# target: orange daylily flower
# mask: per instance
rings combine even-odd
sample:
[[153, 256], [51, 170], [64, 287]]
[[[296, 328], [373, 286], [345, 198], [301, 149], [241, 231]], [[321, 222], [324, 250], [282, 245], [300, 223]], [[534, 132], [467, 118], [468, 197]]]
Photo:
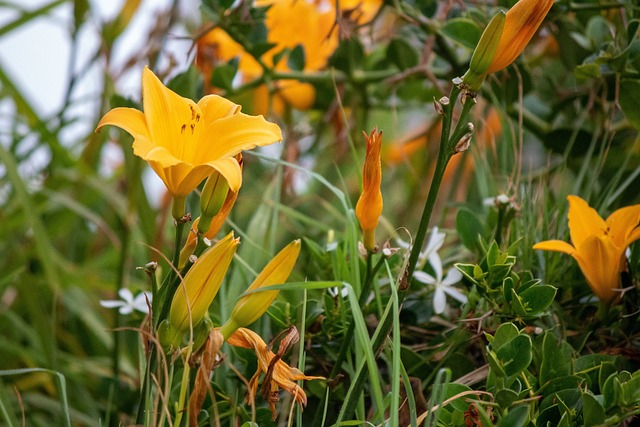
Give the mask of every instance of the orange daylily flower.
[[[280, 292], [277, 290], [266, 291], [253, 293], [241, 297], [236, 304], [229, 319], [220, 329], [221, 332], [225, 338], [231, 335], [237, 328], [247, 326], [256, 321], [269, 307]], [[260, 288], [285, 283], [292, 271], [298, 258], [301, 247], [301, 243], [299, 239], [293, 241], [279, 252], [264, 268], [248, 288], [247, 292], [256, 290]]]
[[[302, 406], [306, 406], [307, 400], [304, 390], [293, 381], [324, 379], [324, 377], [312, 376], [308, 376], [296, 368], [290, 366], [279, 358], [272, 364], [276, 355], [268, 348], [266, 344], [259, 335], [252, 331], [244, 328], [239, 328], [225, 341], [233, 346], [245, 348], [252, 348], [255, 352], [258, 359], [258, 369], [249, 382], [249, 389], [247, 397], [248, 402], [254, 401], [257, 391], [259, 378], [262, 373], [272, 373], [265, 380], [271, 383], [268, 385], [271, 396], [276, 395], [280, 388], [284, 389], [294, 397], [297, 403]], [[268, 399], [272, 410], [275, 413], [274, 399]]]
[[380, 215], [382, 214], [383, 204], [382, 194], [380, 188], [382, 175], [380, 155], [382, 142], [382, 133], [375, 127], [369, 136], [363, 132], [366, 139], [366, 155], [363, 172], [363, 190], [356, 206], [356, 215], [363, 231], [363, 242], [366, 249], [370, 251], [375, 251], [375, 230], [377, 227]]
[[506, 14], [506, 21], [492, 61], [487, 71], [487, 74], [494, 73], [505, 68], [513, 62], [517, 58], [527, 45], [543, 21], [553, 4], [555, 0], [519, 0]]
[[276, 124], [268, 122], [261, 116], [250, 116], [240, 112], [241, 106], [216, 95], [205, 96], [197, 103], [178, 95], [166, 87], [146, 66], [142, 74], [143, 112], [132, 108], [114, 108], [99, 121], [97, 131], [107, 124], [117, 126], [134, 136], [133, 150], [135, 154], [145, 159], [163, 181], [175, 200], [182, 200], [215, 170], [219, 172], [227, 181], [231, 190], [237, 192], [242, 182], [241, 168], [234, 156], [242, 151], [269, 144], [282, 140], [281, 130]]
[[577, 262], [588, 284], [601, 301], [609, 304], [621, 294], [615, 290], [620, 289], [620, 274], [627, 269], [625, 252], [629, 245], [640, 238], [640, 204], [622, 208], [614, 212], [604, 221], [597, 212], [578, 196], [568, 196], [569, 205], [568, 218], [572, 245], [563, 241], [557, 240], [544, 241], [534, 245], [533, 249], [561, 252], [571, 255]]

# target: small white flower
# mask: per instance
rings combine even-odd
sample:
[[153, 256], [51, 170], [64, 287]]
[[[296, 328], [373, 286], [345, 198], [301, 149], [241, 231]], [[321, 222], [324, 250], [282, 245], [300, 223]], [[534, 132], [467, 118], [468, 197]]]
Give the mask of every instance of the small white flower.
[[435, 286], [435, 290], [433, 300], [433, 306], [436, 314], [440, 314], [444, 312], [446, 308], [446, 294], [462, 303], [467, 303], [467, 297], [461, 291], [451, 286], [461, 281], [463, 276], [461, 272], [454, 268], [450, 268], [443, 280], [443, 269], [441, 260], [436, 251], [430, 256], [429, 261], [435, 273], [435, 278], [429, 274], [423, 271], [414, 271], [414, 278], [419, 282]]
[[[436, 252], [443, 246], [446, 234], [438, 232], [438, 227], [434, 226], [428, 241], [423, 251], [420, 252], [418, 259], [418, 266], [422, 267], [428, 258], [431, 264], [431, 257], [434, 255], [439, 257]], [[411, 251], [412, 245], [397, 238], [397, 244], [402, 248], [409, 250]]]
[[152, 295], [150, 292], [140, 292], [134, 299], [133, 293], [127, 288], [123, 288], [118, 291], [118, 294], [121, 300], [101, 300], [100, 305], [106, 308], [119, 308], [120, 314], [126, 315], [131, 313], [135, 310], [146, 314], [150, 311], [147, 302], [147, 298], [151, 303]]

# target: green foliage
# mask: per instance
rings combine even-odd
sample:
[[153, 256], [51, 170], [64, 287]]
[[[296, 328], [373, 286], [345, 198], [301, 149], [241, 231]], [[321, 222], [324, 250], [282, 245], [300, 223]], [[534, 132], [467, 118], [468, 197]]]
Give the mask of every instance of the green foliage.
[[[39, 72], [65, 92], [53, 111], [43, 115], [32, 93], [11, 67], [23, 59], [3, 56], [0, 65], [0, 224], [0, 425], [129, 425], [142, 413], [140, 385], [156, 339], [164, 340], [140, 311], [127, 314], [101, 306], [100, 301], [118, 299], [118, 290], [153, 291], [171, 269], [175, 233], [169, 198], [149, 184], [150, 168], [133, 152], [130, 134], [106, 128], [98, 135], [92, 130], [107, 110], [118, 107], [142, 109], [142, 98], [129, 71], [149, 65], [176, 94], [198, 101], [209, 90], [242, 105], [245, 113], [262, 114], [283, 129], [282, 151], [245, 154], [243, 187], [221, 233], [233, 229], [243, 242], [207, 319], [195, 328], [196, 348], [223, 322], [258, 271], [283, 243], [301, 237], [303, 249], [293, 275], [269, 310], [252, 328], [277, 353], [281, 333], [296, 325], [301, 339], [279, 359], [323, 380], [300, 382], [308, 403], [304, 412], [283, 392], [273, 414], [261, 390], [266, 374], [262, 372], [254, 405], [246, 403], [247, 383], [260, 367], [253, 351], [224, 344], [198, 419], [198, 425], [295, 426], [346, 425], [533, 426], [631, 425], [640, 419], [640, 372], [636, 355], [640, 350], [640, 244], [632, 244], [628, 260], [621, 260], [620, 283], [624, 290], [619, 304], [598, 303], [574, 259], [570, 255], [533, 251], [533, 244], [546, 240], [571, 241], [565, 196], [580, 195], [604, 217], [619, 208], [640, 203], [640, 20], [635, 2], [555, 2], [541, 29], [514, 65], [487, 77], [475, 101], [457, 92], [451, 80], [464, 74], [484, 26], [499, 9], [508, 10], [516, 1], [485, 2], [389, 1], [367, 15], [367, 3], [337, 13], [327, 1], [329, 16], [319, 47], [303, 44], [322, 19], [284, 18], [277, 28], [304, 22], [284, 43], [273, 39], [271, 6], [226, 0], [202, 0], [199, 18], [179, 15], [176, 2], [153, 19], [149, 29], [134, 28], [146, 11], [137, 0], [126, 1], [107, 19], [93, 1], [51, 0], [35, 8], [13, 1], [0, 4], [5, 19], [0, 34], [3, 42], [31, 25], [56, 23], [70, 42], [68, 81], [56, 82], [44, 63]], [[442, 269], [428, 256], [418, 257], [415, 271], [434, 277], [459, 269], [464, 279], [450, 285], [424, 283], [407, 274], [408, 244], [416, 245], [421, 217], [436, 170], [441, 133], [464, 135], [474, 125], [469, 150], [456, 154], [448, 164], [424, 229], [437, 225], [447, 236], [437, 252]], [[352, 209], [361, 191], [364, 138], [375, 125], [384, 131], [382, 158], [384, 211], [376, 234], [380, 252], [365, 256], [359, 251], [360, 229]], [[183, 413], [175, 406], [200, 365], [202, 355], [160, 351], [160, 365], [155, 420], [163, 426]], [[223, 29], [236, 45], [208, 45], [206, 34], [210, 28]], [[144, 31], [145, 43], [128, 52], [128, 34]], [[199, 213], [197, 192], [186, 200], [193, 218]], [[86, 81], [102, 81], [82, 96], [75, 90]], [[83, 40], [88, 30], [98, 35], [100, 43], [87, 47]], [[434, 300], [445, 297], [446, 310], [436, 315]], [[167, 47], [176, 40], [192, 40], [173, 52]], [[301, 111], [297, 103], [309, 92], [313, 95]], [[325, 58], [316, 57], [329, 45]]]

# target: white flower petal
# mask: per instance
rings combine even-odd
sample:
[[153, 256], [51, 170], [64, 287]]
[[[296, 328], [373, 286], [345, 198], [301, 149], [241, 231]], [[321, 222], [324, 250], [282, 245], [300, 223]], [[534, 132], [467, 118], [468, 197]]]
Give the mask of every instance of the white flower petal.
[[419, 282], [427, 284], [432, 285], [436, 284], [436, 280], [434, 277], [423, 271], [418, 270], [418, 271], [414, 271], [413, 278]]
[[461, 281], [463, 277], [462, 273], [454, 267], [450, 269], [447, 273], [446, 277], [442, 281], [442, 285], [447, 286], [449, 286], [457, 283]]
[[435, 252], [431, 254], [429, 258], [429, 262], [434, 270], [435, 276], [438, 283], [442, 282], [443, 272], [443, 268], [441, 259], [438, 253], [436, 252]]
[[133, 307], [130, 305], [123, 305], [119, 310], [120, 314], [125, 315], [127, 315], [133, 312]]
[[134, 298], [132, 293], [130, 289], [126, 288], [121, 288], [118, 292], [118, 294], [123, 301], [130, 304], [133, 302]]
[[149, 308], [147, 302], [147, 298], [150, 303], [152, 299], [152, 294], [149, 292], [142, 292], [136, 296], [132, 304], [132, 308], [143, 313], [148, 314]]
[[421, 255], [425, 258], [429, 258], [432, 253], [437, 251], [443, 246], [445, 238], [445, 233], [438, 233], [438, 227], [434, 226], [428, 242], [426, 247]]
[[444, 312], [446, 308], [446, 299], [444, 291], [442, 289], [438, 287], [435, 292], [434, 294], [433, 301], [433, 307], [436, 314], [440, 314]]
[[123, 306], [126, 304], [122, 301], [118, 300], [102, 300], [99, 302], [102, 307], [109, 308], [114, 308]]
[[447, 294], [458, 301], [462, 303], [466, 303], [468, 300], [467, 296], [457, 289], [453, 287], [442, 287], [443, 292]]

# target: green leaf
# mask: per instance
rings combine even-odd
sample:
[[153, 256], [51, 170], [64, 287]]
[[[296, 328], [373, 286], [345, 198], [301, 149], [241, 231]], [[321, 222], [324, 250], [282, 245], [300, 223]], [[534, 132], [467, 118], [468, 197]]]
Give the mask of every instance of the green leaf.
[[640, 400], [640, 371], [635, 371], [632, 375], [631, 379], [622, 383], [622, 393], [623, 403], [627, 405], [637, 405]]
[[543, 338], [542, 353], [542, 359], [540, 367], [539, 379], [541, 386], [551, 381], [555, 378], [571, 374], [571, 346], [564, 341], [559, 343], [556, 339], [550, 332], [546, 332]]
[[633, 79], [623, 79], [620, 84], [619, 98], [619, 102], [622, 110], [631, 124], [637, 129], [640, 129], [640, 98], [638, 95], [640, 92], [640, 81]]
[[449, 38], [472, 50], [475, 48], [479, 41], [483, 30], [472, 20], [467, 18], [454, 18], [447, 21], [440, 29], [440, 33]]
[[290, 53], [288, 57], [287, 62], [288, 67], [292, 70], [298, 71], [302, 71], [304, 69], [306, 62], [306, 57], [305, 53], [304, 48], [301, 44], [298, 44]]
[[356, 70], [360, 68], [364, 57], [364, 48], [360, 42], [355, 38], [351, 38], [342, 41], [332, 56], [329, 61], [333, 67], [350, 75]]
[[599, 78], [601, 74], [599, 65], [594, 63], [586, 64], [578, 65], [574, 70], [574, 75], [579, 79]]
[[527, 335], [521, 334], [501, 347], [499, 351], [497, 351], [497, 357], [504, 363], [504, 371], [509, 377], [520, 373], [530, 365], [532, 358], [532, 345], [531, 338]]
[[465, 247], [474, 252], [478, 253], [480, 250], [478, 239], [483, 233], [483, 224], [478, 218], [476, 214], [466, 207], [463, 207], [458, 210], [456, 217], [456, 229]]
[[519, 295], [527, 310], [529, 315], [538, 314], [545, 310], [554, 300], [557, 290], [554, 286], [548, 285], [540, 285], [531, 287], [519, 294]]
[[237, 57], [224, 64], [216, 66], [212, 73], [211, 80], [211, 85], [227, 90], [231, 90], [233, 85], [233, 81], [237, 71], [239, 61]]
[[520, 405], [509, 411], [507, 415], [501, 418], [500, 422], [498, 423], [498, 427], [522, 427], [527, 426], [530, 420], [529, 415], [529, 406], [525, 405]]
[[518, 399], [518, 393], [510, 389], [504, 389], [498, 391], [495, 395], [495, 401], [499, 404], [501, 408], [506, 409], [516, 400]]
[[526, 316], [527, 314], [527, 310], [521, 299], [515, 291], [515, 290], [511, 289], [511, 298], [510, 296], [511, 304], [511, 308], [513, 313], [519, 316]]
[[606, 380], [601, 388], [601, 392], [603, 396], [603, 405], [605, 409], [610, 409], [615, 406], [619, 406], [623, 393], [622, 387], [618, 378], [617, 372], [609, 376]]
[[583, 405], [583, 419], [585, 427], [596, 426], [603, 424], [605, 420], [605, 413], [604, 409], [598, 399], [593, 395], [589, 392], [582, 393]]
[[519, 331], [517, 327], [512, 323], [503, 323], [498, 329], [495, 334], [494, 339], [492, 345], [492, 349], [497, 352], [501, 347], [505, 345], [519, 335]]
[[405, 70], [417, 65], [419, 62], [419, 53], [410, 43], [405, 40], [396, 38], [391, 40], [388, 45], [386, 51], [386, 55], [389, 60], [401, 70]]

